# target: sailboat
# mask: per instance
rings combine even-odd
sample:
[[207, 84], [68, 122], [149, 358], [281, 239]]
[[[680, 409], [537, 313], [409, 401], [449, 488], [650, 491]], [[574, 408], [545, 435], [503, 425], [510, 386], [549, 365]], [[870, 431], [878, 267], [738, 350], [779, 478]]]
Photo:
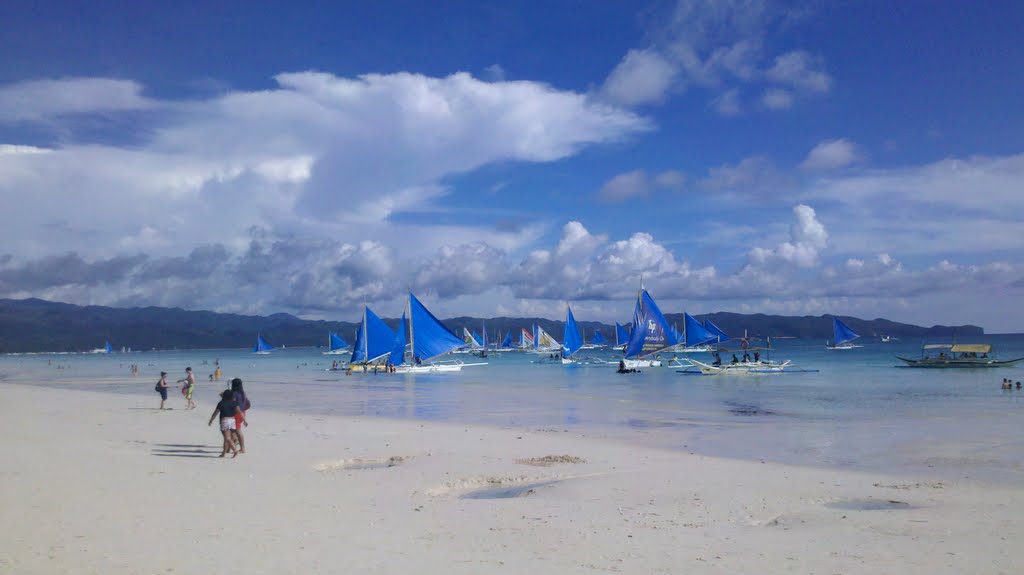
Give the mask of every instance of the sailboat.
[[512, 342], [511, 329], [506, 334], [499, 347], [499, 349], [503, 349], [505, 350], [513, 348]]
[[273, 348], [259, 333], [258, 335], [257, 342], [252, 351], [257, 354], [265, 355], [270, 353]]
[[328, 351], [322, 352], [323, 355], [337, 355], [346, 353], [349, 346], [349, 344], [335, 332], [329, 332], [328, 339]]
[[532, 334], [525, 328], [521, 328], [520, 339], [520, 343], [519, 348], [524, 351], [534, 348], [534, 338]]
[[[709, 352], [713, 351], [713, 344], [720, 343], [724, 334], [721, 330], [713, 331], [694, 317], [688, 313], [684, 311], [684, 329], [682, 345], [677, 351], [688, 353], [705, 352]], [[730, 339], [726, 335], [725, 340]]]
[[482, 348], [482, 344], [477, 335], [471, 332], [467, 327], [463, 327], [463, 337], [462, 339], [465, 345], [465, 351], [476, 350]]
[[[468, 364], [458, 361], [448, 363], [434, 362], [433, 359], [464, 347], [466, 343], [452, 332], [439, 320], [410, 292], [408, 313], [409, 353], [402, 353], [401, 362], [394, 362], [396, 373], [429, 373], [461, 371], [462, 367], [468, 365], [486, 365], [486, 362]], [[393, 339], [391, 350], [392, 358], [396, 356], [398, 336]], [[403, 339], [405, 322], [403, 322]]]
[[567, 314], [564, 333], [562, 351], [560, 355], [561, 363], [564, 365], [576, 363], [576, 359], [571, 356], [581, 349], [583, 345], [583, 339], [571, 309], [571, 307], [567, 306]]
[[595, 330], [591, 340], [591, 344], [595, 347], [602, 347], [608, 345], [608, 340], [603, 336], [599, 330]]
[[[481, 320], [482, 327], [480, 336], [475, 338], [480, 342], [480, 348], [475, 351], [474, 355], [483, 358], [487, 357], [487, 352], [489, 344], [487, 337], [487, 332], [485, 322]], [[474, 337], [478, 335], [474, 333]]]
[[623, 364], [626, 369], [634, 369], [642, 367], [660, 367], [663, 363], [655, 355], [677, 345], [678, 341], [671, 327], [652, 298], [646, 290], [642, 288], [639, 292], [635, 309], [632, 330], [624, 352]]
[[364, 306], [363, 318], [357, 331], [356, 340], [352, 348], [352, 354], [350, 364], [362, 364], [363, 371], [367, 371], [367, 365], [380, 360], [391, 353], [396, 335], [395, 331], [385, 324], [368, 306]]
[[561, 350], [562, 345], [543, 329], [540, 325], [534, 324], [533, 347], [533, 352], [538, 353], [546, 353], [550, 354]]
[[616, 322], [616, 334], [615, 349], [624, 350], [630, 338], [630, 334], [628, 330], [620, 324]]
[[826, 343], [827, 349], [837, 350], [842, 349], [850, 349], [857, 348], [862, 346], [851, 343], [854, 339], [860, 338], [859, 334], [856, 333], [837, 317], [833, 317], [834, 338], [832, 344]]
[[94, 349], [89, 353], [98, 354], [108, 354], [112, 353], [112, 347], [108, 340], [103, 347]]

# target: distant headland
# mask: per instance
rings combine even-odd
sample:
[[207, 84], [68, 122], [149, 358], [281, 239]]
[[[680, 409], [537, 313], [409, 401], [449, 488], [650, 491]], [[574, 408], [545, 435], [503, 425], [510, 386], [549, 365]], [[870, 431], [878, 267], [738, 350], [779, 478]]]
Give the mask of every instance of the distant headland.
[[[51, 352], [78, 352], [92, 350], [109, 342], [114, 349], [130, 348], [134, 350], [235, 348], [252, 347], [258, 331], [276, 346], [326, 346], [328, 332], [333, 330], [349, 340], [357, 328], [357, 323], [319, 320], [305, 320], [283, 312], [263, 317], [157, 307], [118, 308], [98, 306], [81, 306], [31, 298], [18, 300], [0, 298], [0, 353]], [[711, 320], [730, 335], [748, 334], [753, 337], [831, 338], [832, 316], [788, 316], [719, 312], [697, 317]], [[879, 318], [870, 320], [840, 316], [855, 332], [867, 337], [884, 335], [906, 338], [981, 336], [985, 330], [974, 325], [920, 327]], [[484, 323], [490, 336], [512, 330], [514, 340], [521, 328], [529, 328], [535, 323], [557, 337], [563, 330], [563, 322], [542, 318], [479, 318], [462, 316], [443, 320], [458, 335], [464, 327], [478, 332]], [[587, 341], [597, 329], [608, 339], [614, 341], [614, 325], [577, 319]], [[669, 322], [683, 326], [682, 313], [665, 315]], [[389, 325], [397, 326], [398, 318], [384, 319]]]

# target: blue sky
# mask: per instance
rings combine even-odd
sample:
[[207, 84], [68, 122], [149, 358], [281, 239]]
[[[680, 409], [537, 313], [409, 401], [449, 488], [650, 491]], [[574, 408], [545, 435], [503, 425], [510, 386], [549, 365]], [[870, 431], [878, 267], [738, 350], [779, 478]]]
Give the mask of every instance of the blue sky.
[[303, 317], [354, 320], [365, 301], [383, 316], [397, 316], [409, 286], [439, 315], [540, 315], [559, 319], [570, 302], [579, 320], [628, 320], [640, 277], [665, 311], [856, 315], [925, 324], [975, 323], [993, 331], [1021, 331], [1024, 288], [1024, 50], [1019, 41], [1024, 7], [1014, 2], [790, 2], [678, 0], [653, 2], [239, 3], [3, 3], [0, 10], [0, 149], [0, 297], [39, 297], [82, 304], [175, 306], [245, 313], [289, 312]]

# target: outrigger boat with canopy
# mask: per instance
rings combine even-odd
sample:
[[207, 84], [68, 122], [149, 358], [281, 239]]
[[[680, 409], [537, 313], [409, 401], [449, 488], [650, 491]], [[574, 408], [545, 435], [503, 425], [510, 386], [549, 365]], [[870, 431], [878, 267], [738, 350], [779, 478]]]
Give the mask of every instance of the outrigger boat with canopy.
[[912, 359], [895, 356], [906, 363], [906, 367], [931, 368], [979, 368], [1008, 367], [1022, 361], [1024, 357], [1008, 360], [998, 360], [992, 354], [992, 346], [988, 344], [927, 344], [922, 347], [922, 356], [917, 359]]

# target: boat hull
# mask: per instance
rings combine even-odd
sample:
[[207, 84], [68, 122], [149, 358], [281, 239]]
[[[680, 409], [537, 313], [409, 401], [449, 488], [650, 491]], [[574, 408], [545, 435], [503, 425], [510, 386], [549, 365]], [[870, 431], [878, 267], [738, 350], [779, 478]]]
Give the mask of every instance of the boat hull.
[[633, 369], [655, 367], [662, 367], [662, 361], [654, 359], [624, 359], [623, 361], [626, 369]]
[[719, 366], [708, 364], [694, 360], [688, 359], [691, 364], [699, 369], [702, 374], [709, 375], [733, 374], [740, 375], [781, 373], [786, 372], [787, 368], [792, 366], [789, 360], [781, 363], [765, 362], [742, 362], [734, 364], [726, 364]]
[[1024, 357], [1005, 361], [993, 360], [948, 359], [910, 359], [896, 356], [896, 358], [906, 363], [907, 367], [926, 368], [986, 368], [1009, 367], [1014, 365], [1024, 359]]

